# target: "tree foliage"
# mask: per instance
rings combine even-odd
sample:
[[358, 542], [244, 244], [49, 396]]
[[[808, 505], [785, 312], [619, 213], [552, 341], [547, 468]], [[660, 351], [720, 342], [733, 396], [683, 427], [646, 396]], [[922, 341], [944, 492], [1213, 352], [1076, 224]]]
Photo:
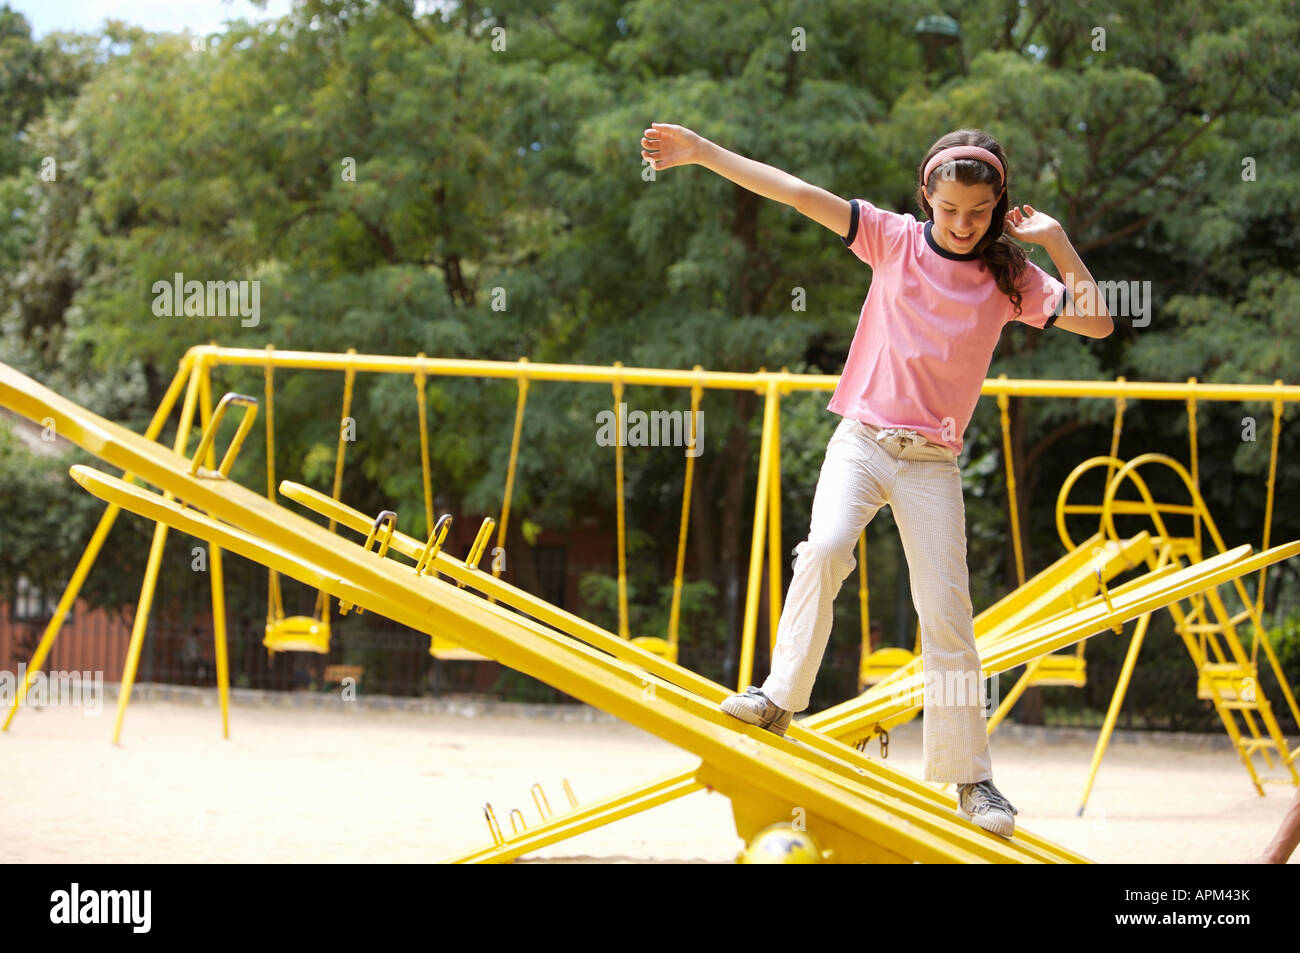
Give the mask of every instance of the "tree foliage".
[[[235, 22], [204, 41], [111, 23], [98, 33], [33, 38], [21, 14], [0, 9], [0, 357], [111, 417], [142, 427], [187, 348], [214, 339], [226, 345], [686, 368], [840, 370], [871, 275], [836, 239], [792, 209], [762, 200], [699, 168], [644, 175], [638, 136], [651, 121], [672, 121], [828, 189], [912, 214], [916, 164], [935, 137], [963, 125], [998, 135], [1010, 154], [1012, 198], [1059, 218], [1096, 278], [1150, 283], [1150, 311], [1102, 342], [1014, 327], [1005, 334], [991, 371], [1018, 377], [1295, 382], [1300, 284], [1296, 279], [1300, 212], [1300, 20], [1292, 0], [1131, 4], [978, 0], [960, 6], [961, 45], [928, 58], [915, 28], [929, 3], [564, 0], [447, 4], [419, 14], [411, 3], [307, 0], [270, 23]], [[612, 523], [613, 454], [594, 445], [595, 414], [613, 403], [602, 388], [536, 384], [530, 394], [513, 512], [561, 534], [589, 514]], [[761, 404], [752, 393], [710, 391], [693, 505], [692, 577], [718, 592], [716, 613], [734, 634], [746, 563]], [[435, 378], [428, 385], [435, 487], [444, 502], [492, 513], [504, 487], [514, 383]], [[1056, 489], [1078, 460], [1107, 450], [1113, 408], [1102, 401], [1014, 401], [1013, 445], [1030, 566], [1037, 569], [1060, 553], [1050, 512]], [[362, 509], [423, 513], [414, 387], [409, 379], [361, 377], [344, 495]], [[1259, 537], [1270, 421], [1268, 407], [1202, 405], [1199, 447], [1207, 497], [1232, 541]], [[977, 604], [1001, 595], [1012, 578], [997, 408], [984, 400], [967, 435], [967, 509]], [[329, 485], [342, 375], [280, 373], [276, 397], [277, 471]], [[629, 522], [648, 535], [642, 589], [655, 594], [674, 555], [683, 461], [675, 454], [631, 453], [627, 462]], [[787, 457], [783, 537], [791, 547], [803, 531], [830, 416], [792, 400], [781, 434]], [[259, 281], [261, 320], [154, 314], [155, 284], [179, 273], [194, 279]], [[1177, 404], [1129, 406], [1122, 449], [1159, 448], [1186, 459], [1187, 426]], [[1273, 539], [1300, 534], [1300, 511], [1282, 470]], [[630, 407], [686, 407], [686, 392], [630, 388]], [[896, 551], [883, 548], [881, 612], [895, 613]], [[236, 476], [260, 488], [265, 456], [251, 441]], [[227, 371], [217, 386], [260, 387], [260, 373]], [[1240, 418], [1255, 415], [1261, 439], [1242, 441]], [[1282, 433], [1283, 460], [1292, 459], [1300, 438]], [[80, 546], [75, 537], [61, 551], [66, 568]], [[1295, 601], [1294, 573], [1278, 573]]]

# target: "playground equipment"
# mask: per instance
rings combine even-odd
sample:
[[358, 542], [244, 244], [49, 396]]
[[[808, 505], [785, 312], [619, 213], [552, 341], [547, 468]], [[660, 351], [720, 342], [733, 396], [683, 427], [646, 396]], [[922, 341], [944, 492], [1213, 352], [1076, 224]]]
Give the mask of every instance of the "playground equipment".
[[[700, 755], [702, 765], [690, 772], [557, 817], [536, 829], [516, 834], [466, 859], [504, 859], [710, 784], [732, 798], [739, 833], [746, 838], [789, 816], [788, 804], [799, 804], [817, 821], [819, 842], [840, 860], [858, 857], [933, 859], [1079, 859], [1022, 831], [1011, 844], [993, 844], [963, 821], [951, 828], [953, 799], [877, 763], [842, 742], [877, 736], [916, 713], [922, 698], [919, 660], [899, 671], [861, 698], [791, 727], [794, 749], [766, 733], [741, 728], [715, 710], [728, 691], [622, 638], [571, 616], [441, 551], [438, 526], [424, 543], [386, 527], [379, 553], [368, 550], [380, 526], [327, 496], [301, 488], [300, 501], [366, 537], [368, 546], [343, 542], [322, 527], [213, 476], [209, 370], [218, 360], [249, 365], [266, 360], [261, 352], [199, 347], [188, 355], [143, 439], [91, 415], [6, 368], [0, 370], [0, 402], [37, 419], [54, 416], [60, 433], [128, 472], [120, 480], [78, 467], [76, 479], [111, 503], [60, 604], [65, 613], [122, 503], [158, 522], [149, 560], [154, 574], [168, 524], [211, 541], [219, 688], [225, 725], [224, 609], [218, 584], [221, 548], [230, 548], [347, 603], [379, 612], [426, 633], [445, 632], [467, 648], [520, 669]], [[1087, 557], [1069, 553], [1079, 590], [1017, 591], [1000, 605], [998, 642], [980, 642], [987, 673], [1005, 670], [1300, 552], [1298, 543], [1252, 555], [1242, 546], [1187, 567], [1161, 566], [1129, 584], [1098, 593]], [[777, 399], [784, 390], [829, 389], [834, 379], [619, 369], [626, 382], [763, 390], [766, 410], [744, 630], [751, 664], [763, 541], [770, 541], [769, 568], [780, 570], [779, 534], [767, 532], [779, 486]], [[576, 369], [553, 365], [520, 366], [487, 362], [439, 362], [444, 373], [596, 380], [609, 369]], [[321, 366], [410, 373], [409, 359], [277, 353], [278, 366]], [[147, 576], [119, 702], [116, 739], [127, 702], [152, 586]], [[186, 396], [175, 451], [169, 453], [152, 442], [184, 389]], [[205, 468], [181, 458], [199, 404], [206, 436]], [[991, 386], [1104, 389], [1115, 385], [1006, 382]], [[57, 611], [31, 665], [38, 669], [63, 618]], [[1139, 544], [1097, 539], [1096, 543], [1136, 560]], [[136, 471], [166, 495], [145, 492], [129, 485]], [[1206, 390], [1229, 400], [1243, 395], [1222, 385]], [[395, 556], [426, 565], [422, 575], [396, 563]], [[899, 841], [885, 830], [905, 830], [913, 839]], [[1153, 391], [1180, 385], [1135, 385]], [[780, 607], [769, 610], [774, 632]]]
[[[224, 364], [261, 368], [268, 389], [267, 404], [274, 405], [272, 368], [337, 370], [345, 372], [345, 405], [341, 416], [340, 437], [352, 403], [346, 385], [358, 373], [411, 373], [417, 387], [426, 524], [432, 522], [433, 509], [424, 384], [429, 373], [515, 379], [519, 389], [497, 544], [499, 550], [504, 546], [520, 449], [522, 423], [530, 380], [575, 380], [572, 369], [562, 365], [531, 366], [526, 358], [514, 363], [475, 361], [441, 361], [420, 355], [413, 359], [358, 355], [354, 353], [322, 355], [293, 351], [224, 349], [214, 346], [196, 347], [186, 354], [145, 434], [154, 439], [184, 394], [174, 447], [184, 450], [198, 413], [205, 424], [211, 413], [211, 375], [214, 367]], [[285, 618], [274, 572], [268, 582], [268, 631], [271, 649], [320, 651], [328, 649], [328, 599], [318, 596], [314, 615]], [[33, 674], [43, 663], [120, 510], [110, 506], [104, 513], [33, 656]], [[682, 384], [692, 390], [691, 437], [693, 442], [703, 387], [753, 388], [755, 375], [706, 373], [698, 366], [694, 372], [665, 372], [631, 369], [623, 375], [626, 382], [641, 384]], [[677, 564], [667, 638], [640, 636], [637, 643], [668, 658], [676, 659], [694, 457], [688, 453]], [[136, 613], [125, 674], [133, 682], [167, 535], [167, 527], [156, 527]], [[224, 672], [225, 622], [220, 551], [212, 553], [213, 617], [219, 672]], [[444, 633], [431, 634], [430, 652], [435, 658], [480, 660], [485, 657], [449, 641]], [[274, 422], [268, 428], [268, 492], [274, 496]], [[475, 563], [483, 554], [491, 531], [481, 528], [469, 555]], [[335, 456], [335, 485], [340, 485], [344, 453], [342, 438]], [[223, 734], [229, 735], [224, 676], [221, 691]], [[7, 715], [5, 729], [12, 723], [26, 691], [23, 687]], [[121, 702], [114, 729], [114, 741], [119, 740], [124, 706]], [[504, 564], [493, 553], [493, 574], [499, 576]], [[626, 592], [625, 571], [619, 583]], [[752, 631], [755, 616], [751, 611], [749, 625]]]
[[[1243, 610], [1231, 615], [1216, 588], [1192, 599], [1188, 611], [1178, 601], [1166, 606], [1198, 672], [1198, 697], [1211, 701], [1258, 793], [1263, 794], [1262, 783], [1288, 779], [1260, 778], [1252, 757], [1259, 752], [1268, 767], [1274, 767], [1273, 755], [1290, 773], [1289, 783], [1297, 783], [1294, 761], [1300, 749], [1290, 750], [1259, 680], [1259, 649], [1261, 645], [1292, 715], [1300, 722], [1300, 711], [1261, 621], [1262, 591], [1252, 600], [1239, 578], [1232, 581]], [[1155, 531], [1152, 549], [1144, 558], [1151, 568], [1199, 563], [1204, 557], [1200, 530], [1203, 525], [1218, 553], [1227, 548], [1191, 474], [1175, 460], [1163, 454], [1143, 454], [1126, 463], [1114, 457], [1093, 458], [1079, 465], [1063, 485], [1057, 508], [1058, 531], [1067, 547], [1072, 545], [1065, 523], [1066, 513], [1100, 513], [1104, 533], [1117, 540], [1116, 515], [1149, 517]], [[1082, 813], [1118, 714], [1149, 624], [1149, 615], [1139, 618], [1097, 744], [1078, 813]], [[1171, 469], [1182, 481], [1192, 501], [1188, 504], [1157, 502], [1138, 469], [1155, 464]], [[1101, 506], [1068, 505], [1069, 492], [1085, 471], [1105, 465], [1111, 473]], [[1197, 532], [1192, 537], [1178, 537], [1168, 530], [1162, 514], [1192, 515]], [[1248, 620], [1254, 629], [1249, 654], [1242, 644], [1238, 628]], [[1125, 482], [1132, 482], [1142, 499], [1121, 499], [1116, 495]], [[1243, 719], [1245, 732], [1237, 725], [1237, 714]], [[1263, 722], [1265, 733], [1261, 735], [1256, 716]], [[1276, 472], [1270, 465], [1270, 485]]]
[[[573, 649], [577, 637], [598, 651], [577, 655], [596, 664], [597, 669], [623, 671], [630, 692], [609, 710], [699, 754], [696, 748], [677, 739], [697, 717], [731, 728], [715, 709], [726, 690], [485, 574], [440, 553], [439, 572], [496, 595], [499, 603], [514, 606], [552, 627], [526, 626], [556, 649]], [[1251, 557], [1247, 545], [1176, 572], [1166, 567], [1112, 592], [1109, 599], [1094, 598], [1077, 610], [1027, 630], [1016, 629], [987, 652], [986, 671], [1001, 671], [1141, 613], [1300, 552], [1299, 542]], [[291, 551], [88, 468], [74, 468], [76, 480], [98, 495], [259, 561], [273, 563], [310, 583], [337, 587], [339, 597], [388, 606], [380, 611], [408, 624], [434, 619], [427, 606], [387, 603], [381, 593], [360, 591], [363, 569], [376, 568], [347, 552], [355, 546], [323, 545], [297, 556], [300, 536]], [[708, 757], [695, 771], [557, 817], [535, 830], [514, 831], [509, 838], [494, 836], [493, 846], [461, 859], [504, 859], [709, 785], [731, 797], [740, 835], [747, 838], [775, 817], [789, 817], [789, 807], [756, 807], [745, 799], [764, 789], [764, 777], [746, 782], [714, 775]], [[793, 724], [788, 736], [801, 744], [793, 752], [802, 756], [807, 748], [830, 759], [821, 766], [851, 767], [864, 785], [903, 781], [905, 777], [830, 739], [862, 732], [864, 724], [828, 724], [835, 711], [808, 720], [819, 732]], [[877, 707], [866, 720], [886, 725], [921, 706], [923, 686], [918, 668], [903, 682], [876, 694]], [[323, 515], [334, 512], [344, 526], [367, 526], [371, 521], [309, 488], [282, 485], [285, 495], [310, 505]], [[908, 778], [909, 805], [920, 808], [938, 802], [951, 808], [951, 798]], [[418, 540], [393, 532], [392, 550], [414, 559], [423, 548]], [[761, 747], [774, 746], [786, 753], [785, 740], [746, 726], [741, 732]], [[591, 686], [556, 680], [551, 684], [590, 700]], [[841, 861], [860, 848], [842, 840], [830, 850]], [[823, 843], [840, 832], [820, 824], [807, 826]], [[503, 631], [520, 618], [501, 611], [497, 619]], [[281, 514], [282, 535], [297, 532], [297, 525]], [[218, 511], [234, 522], [239, 499]], [[1040, 841], [1022, 830], [1015, 839], [1037, 848]], [[503, 662], [516, 666], [518, 657], [503, 651]], [[254, 514], [245, 514], [237, 522], [255, 524]], [[891, 786], [887, 790], [900, 797], [903, 791]], [[513, 633], [517, 644], [525, 633]], [[260, 527], [277, 526], [273, 519]]]
[[[739, 730], [716, 706], [727, 691], [621, 639], [588, 626], [586, 643], [471, 593], [469, 587], [522, 602], [540, 613], [546, 604], [441, 552], [435, 558], [437, 571], [467, 585], [466, 590], [345, 540], [308, 519], [277, 506], [209, 469], [201, 471], [184, 457], [94, 415], [6, 367], [0, 366], [0, 402], [28, 416], [52, 417], [59, 432], [106, 461], [174, 495], [174, 500], [81, 465], [73, 469], [73, 477], [89, 490], [154, 520], [208, 540], [214, 549], [229, 549], [347, 601], [427, 633], [442, 627], [452, 632], [455, 640], [628, 721], [701, 757], [695, 778], [730, 797], [738, 831], [747, 841], [770, 824], [792, 817], [795, 806], [805, 812], [806, 828], [838, 861], [969, 861], [1079, 862], [1081, 857], [1024, 831], [1007, 842], [955, 817], [953, 800], [826, 737], [796, 728], [786, 740], [752, 728]], [[391, 547], [412, 559], [424, 545], [393, 531]], [[246, 409], [245, 425], [256, 410]]]
[[[1176, 602], [1167, 607], [1198, 671], [1198, 697], [1212, 702], [1258, 793], [1265, 782], [1297, 783], [1293, 762], [1297, 751], [1290, 751], [1258, 679], [1258, 650], [1262, 644], [1291, 713], [1300, 723], [1300, 711], [1261, 622], [1265, 574], [1261, 572], [1253, 601], [1239, 579], [1233, 582], [1244, 609], [1232, 616], [1214, 590], [1205, 598], [1195, 598], [1188, 613]], [[1202, 525], [1207, 528], [1219, 552], [1226, 546], [1199, 492], [1196, 397], [1187, 397], [1191, 473], [1167, 455], [1144, 454], [1127, 463], [1117, 456], [1125, 405], [1122, 395], [1116, 401], [1110, 453], [1081, 463], [1064, 482], [1057, 501], [1057, 529], [1066, 550], [1077, 548], [1066, 527], [1065, 515], [1099, 515], [1102, 533], [1115, 542], [1119, 540], [1114, 518], [1116, 514], [1149, 516], [1158, 535], [1144, 558], [1150, 567], [1202, 560]], [[1084, 686], [1086, 678], [1082, 641], [1075, 656], [1047, 655], [1032, 662], [987, 723], [990, 735], [1030, 685]], [[1082, 815], [1115, 724], [1151, 618], [1143, 615], [1138, 621], [1097, 742], [1089, 775], [1077, 813]], [[1153, 463], [1163, 464], [1178, 474], [1192, 501], [1188, 504], [1156, 503], [1136, 468]], [[1281, 381], [1276, 381], [1271, 402], [1273, 417], [1262, 549], [1269, 547], [1282, 410]], [[1068, 504], [1070, 492], [1084, 473], [1101, 466], [1107, 467], [1102, 504]], [[1000, 395], [1009, 495], [1013, 516], [1016, 510], [1005, 395]], [[1190, 515], [1193, 529], [1191, 537], [1171, 537], [1160, 514]], [[1258, 751], [1271, 769], [1275, 753], [1291, 778], [1260, 778], [1252, 759]], [[1116, 493], [1126, 480], [1133, 482], [1143, 498], [1137, 501], [1116, 499]], [[1236, 628], [1249, 619], [1254, 636], [1248, 658]], [[1012, 518], [1018, 573], [1023, 577], [1017, 521]], [[1235, 712], [1241, 713], [1246, 731], [1238, 729]], [[1268, 737], [1260, 733], [1255, 716], [1263, 721]]]

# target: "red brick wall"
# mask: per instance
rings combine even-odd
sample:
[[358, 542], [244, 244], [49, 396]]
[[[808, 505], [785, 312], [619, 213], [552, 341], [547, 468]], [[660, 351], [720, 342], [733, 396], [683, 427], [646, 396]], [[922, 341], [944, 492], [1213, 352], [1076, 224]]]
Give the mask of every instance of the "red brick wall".
[[[70, 621], [65, 622], [42, 669], [46, 671], [79, 671], [102, 672], [105, 682], [120, 681], [130, 635], [130, 627], [119, 614], [102, 609], [89, 609], [84, 601], [78, 599]], [[45, 623], [11, 622], [9, 603], [0, 600], [0, 670], [17, 673], [19, 663], [29, 664], [32, 652], [44, 632]]]

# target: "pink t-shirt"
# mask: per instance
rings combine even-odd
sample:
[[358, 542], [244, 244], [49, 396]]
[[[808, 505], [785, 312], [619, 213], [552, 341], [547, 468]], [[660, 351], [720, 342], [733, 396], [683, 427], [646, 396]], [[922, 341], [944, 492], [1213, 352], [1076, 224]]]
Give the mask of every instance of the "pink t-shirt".
[[1003, 326], [1015, 319], [1041, 330], [1052, 326], [1064, 303], [1066, 286], [1030, 261], [1021, 277], [1021, 315], [1017, 319], [1011, 301], [974, 253], [958, 254], [941, 249], [930, 235], [932, 222], [921, 223], [912, 216], [880, 209], [862, 199], [850, 202], [853, 214], [845, 245], [873, 269], [872, 279], [841, 379], [827, 409], [874, 426], [913, 429], [929, 441], [961, 452], [963, 435], [973, 413]]

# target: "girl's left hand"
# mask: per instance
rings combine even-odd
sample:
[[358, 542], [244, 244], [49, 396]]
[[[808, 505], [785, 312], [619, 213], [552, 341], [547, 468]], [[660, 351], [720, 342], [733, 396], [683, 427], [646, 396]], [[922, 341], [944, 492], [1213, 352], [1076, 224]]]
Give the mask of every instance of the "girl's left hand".
[[1016, 239], [1029, 243], [1042, 245], [1063, 232], [1062, 227], [1059, 222], [1042, 212], [1036, 211], [1026, 203], [1023, 213], [1019, 207], [1010, 208], [1005, 217], [1003, 229], [1005, 233]]

